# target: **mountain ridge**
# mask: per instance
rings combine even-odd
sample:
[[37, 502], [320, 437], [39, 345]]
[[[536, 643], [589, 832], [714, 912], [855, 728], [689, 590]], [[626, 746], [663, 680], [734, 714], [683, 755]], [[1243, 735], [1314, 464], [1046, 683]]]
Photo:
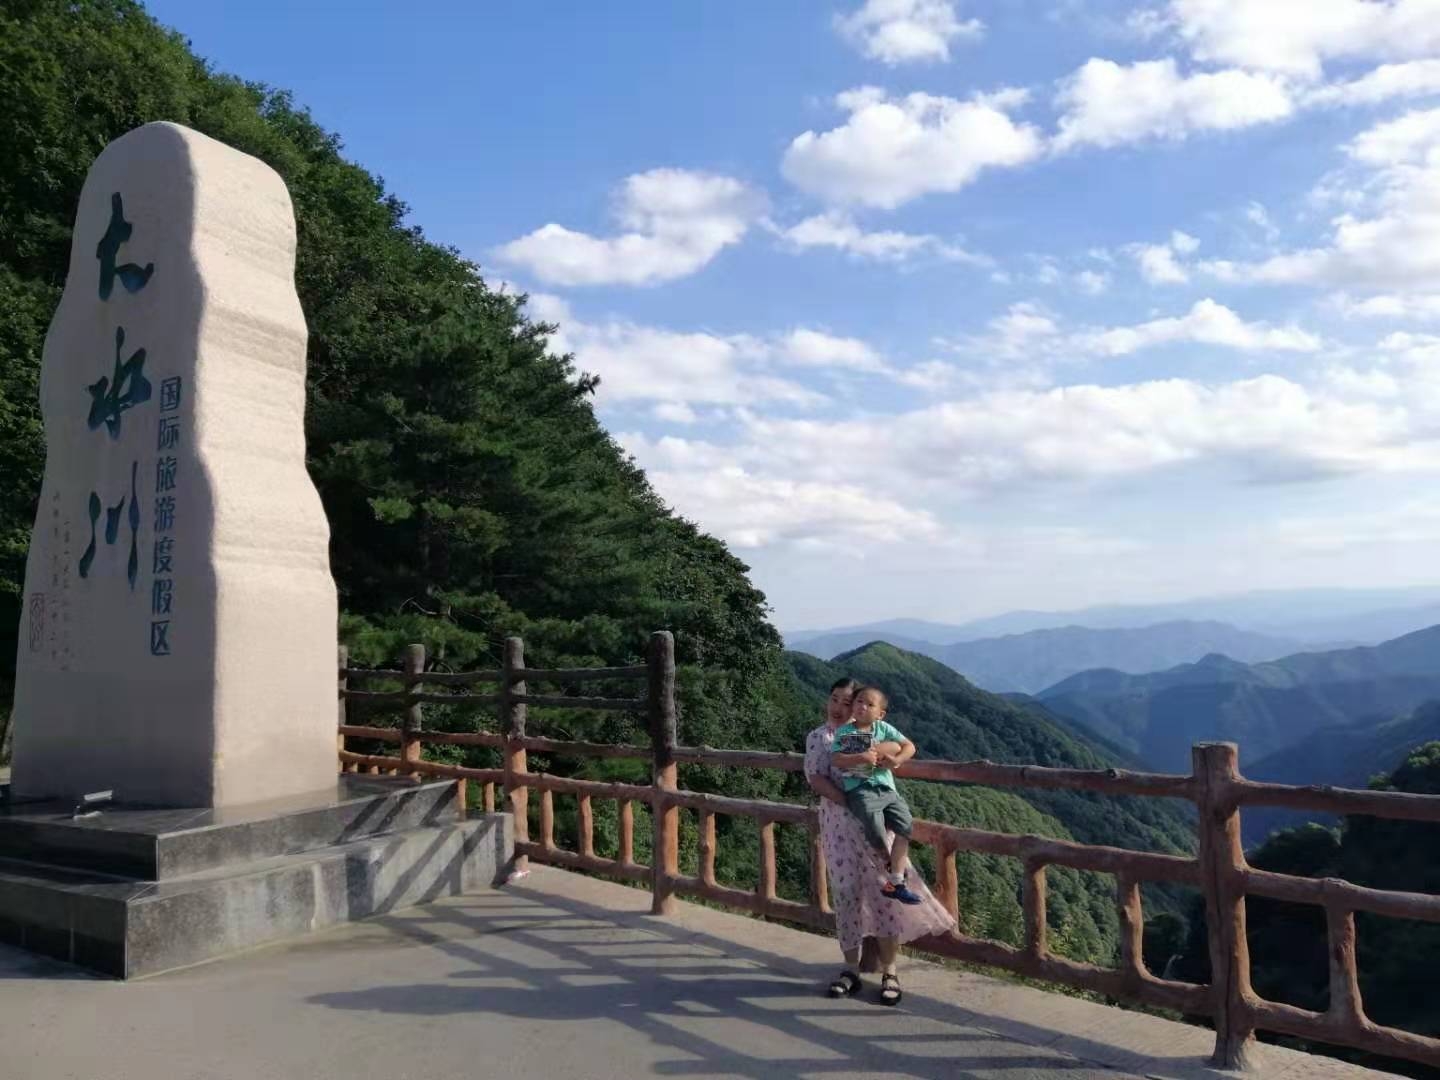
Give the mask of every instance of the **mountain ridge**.
[[[789, 649], [826, 634], [872, 632], [874, 638], [892, 632], [939, 645], [1073, 625], [1094, 629], [1127, 628], [1169, 621], [1223, 621], [1249, 631], [1283, 637], [1297, 637], [1307, 643], [1348, 640], [1355, 635], [1340, 631], [1344, 620], [1380, 619], [1384, 624], [1370, 640], [1360, 642], [1373, 644], [1440, 622], [1440, 588], [1439, 584], [1407, 587], [1262, 590], [1154, 603], [1098, 605], [1060, 611], [1015, 610], [955, 623], [903, 618], [825, 629], [798, 629], [781, 632]], [[1403, 626], [1407, 619], [1420, 621]]]
[[1052, 713], [1139, 756], [1156, 769], [1188, 772], [1190, 747], [1194, 742], [1223, 739], [1240, 743], [1243, 761], [1259, 761], [1323, 728], [1396, 717], [1440, 696], [1440, 625], [1376, 645], [1317, 653], [1307, 652], [1249, 665], [1218, 654], [1162, 671], [1139, 675], [1101, 669], [1078, 673], [1035, 695]]
[[995, 693], [1018, 692], [1035, 694], [1078, 672], [1106, 666], [1137, 674], [1161, 670], [1212, 652], [1224, 652], [1248, 661], [1272, 659], [1304, 650], [1303, 642], [1264, 636], [1218, 622], [1181, 620], [1142, 627], [1105, 629], [1068, 626], [943, 645], [893, 634], [872, 634], [868, 631], [847, 632], [810, 639], [795, 648], [826, 660], [879, 640], [937, 660], [984, 689]]

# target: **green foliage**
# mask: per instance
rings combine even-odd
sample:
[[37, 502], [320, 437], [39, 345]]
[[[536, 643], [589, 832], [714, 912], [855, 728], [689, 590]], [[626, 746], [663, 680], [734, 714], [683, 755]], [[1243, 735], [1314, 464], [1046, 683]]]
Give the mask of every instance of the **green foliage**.
[[[1440, 702], [1429, 702], [1409, 714], [1376, 724], [1361, 722], [1319, 729], [1309, 737], [1245, 768], [1245, 774], [1255, 780], [1298, 785], [1320, 784], [1362, 789], [1376, 776], [1389, 773], [1402, 764], [1415, 746], [1440, 738]], [[1333, 816], [1265, 807], [1248, 808], [1243, 818], [1245, 844], [1259, 843], [1279, 828], [1292, 827], [1309, 820], [1333, 825]]]
[[[1440, 894], [1440, 825], [1357, 816], [1345, 818], [1339, 830], [1311, 824], [1277, 833], [1248, 858], [1259, 869], [1312, 878], [1334, 877], [1376, 889]], [[1367, 1014], [1378, 1023], [1431, 1036], [1440, 1036], [1440, 1016], [1434, 1007], [1435, 972], [1440, 965], [1440, 926], [1361, 914], [1357, 916], [1357, 955], [1361, 992]], [[1323, 1012], [1329, 1004], [1329, 962], [1325, 915], [1322, 907], [1282, 903], [1252, 896], [1246, 903], [1253, 986], [1263, 997]], [[1440, 741], [1415, 748], [1391, 775], [1375, 779], [1371, 788], [1440, 795]], [[1180, 978], [1209, 980], [1209, 967], [1203, 905], [1192, 912], [1192, 931], [1177, 973]], [[1420, 1076], [1436, 1076], [1440, 1071], [1386, 1062], [1381, 1067]], [[1316, 1045], [1305, 1048], [1361, 1061], [1366, 1056]]]
[[[1131, 764], [1101, 743], [1064, 727], [1034, 702], [1015, 702], [980, 690], [938, 661], [877, 642], [827, 663], [802, 654], [786, 653], [796, 677], [815, 694], [825, 693], [833, 680], [845, 674], [882, 687], [891, 699], [889, 718], [915, 742], [922, 756], [963, 761], [976, 760], [1098, 770]], [[1192, 817], [1184, 806], [1153, 799], [1105, 797], [1081, 792], [1028, 790], [1020, 794], [1026, 802], [1063, 823], [1079, 841], [1148, 850], [1187, 851], [1194, 849]]]
[[[980, 690], [941, 663], [878, 641], [827, 663], [802, 652], [785, 654], [796, 679], [817, 702], [835, 680], [846, 675], [880, 686], [890, 698], [889, 719], [912, 739], [923, 757], [1098, 769], [1130, 764], [1122, 754], [1062, 727], [1033, 702], [1015, 703]], [[905, 782], [904, 789], [918, 817], [999, 832], [1028, 833], [1145, 850], [1193, 851], [1192, 815], [1183, 806], [1150, 799], [1104, 797], [1081, 792], [1024, 790], [1012, 793], [971, 786]], [[1112, 963], [1118, 940], [1113, 880], [1057, 868], [1049, 871], [1049, 917], [1056, 950], [1091, 962]], [[962, 919], [969, 931], [1016, 944], [1023, 936], [1019, 903], [1021, 871], [1014, 859], [966, 854], [958, 857]], [[1157, 911], [1172, 911], [1178, 905], [1173, 893], [1156, 889], [1148, 896]], [[920, 848], [917, 862], [930, 880], [934, 879], [927, 849]]]
[[[175, 120], [264, 159], [285, 179], [295, 205], [298, 233], [296, 284], [309, 323], [307, 432], [309, 465], [332, 527], [331, 558], [343, 608], [342, 633], [357, 663], [393, 663], [406, 643], [424, 642], [436, 667], [497, 667], [503, 637], [523, 633], [531, 663], [560, 666], [636, 662], [651, 630], [665, 626], [677, 632], [684, 737], [728, 744], [738, 716], [754, 722], [768, 744], [792, 746], [801, 724], [786, 693], [778, 639], [744, 565], [720, 543], [669, 512], [640, 471], [597, 422], [589, 399], [597, 382], [548, 349], [551, 327], [527, 319], [524, 298], [490, 289], [474, 266], [406, 224], [406, 208], [373, 176], [343, 158], [339, 137], [322, 129], [284, 93], [216, 74], [130, 0], [21, 0], [0, 9], [0, 298], [0, 624], [13, 636], [43, 458], [36, 388], [45, 326], [68, 268], [70, 226], [86, 169], [108, 141], [147, 121]], [[0, 700], [8, 706], [14, 638], [0, 638]], [[635, 727], [573, 716], [556, 721], [617, 735]]]

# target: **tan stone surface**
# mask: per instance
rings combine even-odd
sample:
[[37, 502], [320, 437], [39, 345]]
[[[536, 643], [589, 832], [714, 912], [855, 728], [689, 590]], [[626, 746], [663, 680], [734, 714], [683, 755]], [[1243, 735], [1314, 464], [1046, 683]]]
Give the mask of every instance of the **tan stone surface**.
[[[1211, 1037], [1202, 1030], [910, 960], [901, 967], [907, 995], [900, 1008], [884, 1009], [869, 996], [833, 1002], [821, 991], [835, 971], [833, 940], [687, 904], [668, 920], [651, 917], [647, 893], [543, 867], [506, 889], [431, 904], [247, 955], [128, 984], [90, 979], [0, 947], [0, 1075], [9, 1080], [204, 1078], [208, 1080], [448, 1080], [452, 1077], [623, 1080], [646, 1077], [952, 1080], [1117, 1080], [1128, 1077], [1209, 1078], [1227, 1076], [1204, 1067]], [[1380, 1080], [1385, 1074], [1262, 1046], [1253, 1075], [1269, 1080]]]
[[14, 785], [19, 794], [62, 795], [112, 787], [121, 799], [177, 805], [231, 805], [317, 790], [333, 784], [337, 602], [328, 562], [328, 525], [304, 464], [305, 324], [294, 286], [295, 225], [289, 195], [277, 174], [259, 160], [174, 124], [149, 124], [118, 139], [100, 154], [87, 177], [77, 212], [69, 277], [45, 344], [41, 392], [47, 442], [46, 472], [27, 568], [15, 706]]

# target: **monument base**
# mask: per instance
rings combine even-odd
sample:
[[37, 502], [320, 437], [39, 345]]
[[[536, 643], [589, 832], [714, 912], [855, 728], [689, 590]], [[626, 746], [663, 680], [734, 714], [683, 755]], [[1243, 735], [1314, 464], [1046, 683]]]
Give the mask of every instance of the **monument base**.
[[75, 818], [73, 805], [46, 802], [0, 804], [0, 941], [123, 979], [153, 974], [445, 896], [493, 886], [503, 880], [513, 856], [512, 822], [508, 814], [460, 815], [453, 782], [416, 783], [400, 778], [341, 776], [333, 792], [230, 810], [171, 810], [131, 806], [108, 807], [95, 816]]

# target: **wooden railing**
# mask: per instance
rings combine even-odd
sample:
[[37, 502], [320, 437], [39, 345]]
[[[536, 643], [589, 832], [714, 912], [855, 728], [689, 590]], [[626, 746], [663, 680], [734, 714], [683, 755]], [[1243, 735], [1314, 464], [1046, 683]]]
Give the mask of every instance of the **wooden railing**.
[[[934, 847], [937, 898], [958, 919], [957, 852], [1004, 855], [1022, 862], [1023, 947], [959, 934], [926, 938], [914, 945], [929, 952], [1143, 1004], [1212, 1018], [1216, 1032], [1215, 1066], [1242, 1068], [1257, 1028], [1440, 1066], [1440, 1040], [1374, 1024], [1363, 1012], [1356, 962], [1355, 912], [1440, 923], [1440, 896], [1376, 890], [1333, 879], [1312, 879], [1265, 872], [1248, 866], [1241, 843], [1240, 807], [1263, 806], [1440, 823], [1440, 796], [1256, 783], [1240, 775], [1234, 743], [1196, 745], [1191, 776], [944, 761], [911, 761], [898, 775], [923, 780], [1190, 800], [1198, 809], [1198, 855], [1194, 858], [984, 831], [916, 820], [913, 840]], [[469, 782], [481, 784], [485, 810], [495, 809], [497, 785], [515, 822], [517, 870], [528, 860], [650, 885], [654, 913], [669, 914], [678, 895], [701, 898], [747, 912], [823, 929], [833, 927], [817, 813], [812, 806], [732, 798], [678, 789], [677, 766], [682, 763], [802, 772], [804, 755], [677, 746], [673, 637], [664, 631], [651, 637], [647, 664], [617, 668], [527, 670], [519, 638], [508, 639], [501, 670], [460, 673], [426, 672], [423, 647], [410, 646], [403, 671], [350, 669], [342, 649], [340, 667], [340, 758], [342, 770], [457, 778], [462, 800]], [[1321, 907], [1326, 911], [1330, 962], [1330, 1009], [1322, 1014], [1259, 998], [1251, 986], [1245, 903], [1247, 894]], [[1121, 966], [1107, 969], [1055, 955], [1048, 946], [1045, 873], [1050, 865], [1109, 874], [1117, 880]], [[1157, 977], [1143, 965], [1142, 882], [1178, 882], [1203, 892], [1213, 981], [1201, 985]], [[616, 745], [532, 737], [525, 730], [529, 706], [627, 710], [645, 715], [651, 745]], [[715, 874], [717, 814], [748, 818], [759, 824], [759, 885], [752, 891], [721, 884]], [[526, 752], [650, 761], [651, 784], [603, 782], [529, 772]], [[775, 825], [803, 827], [809, 832], [810, 884], [807, 902], [788, 901], [777, 894]], [[424, 731], [424, 704], [495, 705], [504, 733]], [[646, 692], [631, 699], [530, 693], [528, 683], [643, 680]], [[492, 747], [502, 753], [503, 768], [471, 768], [423, 760], [425, 744]], [[617, 802], [617, 857], [602, 857], [595, 851], [593, 805], [595, 799]], [[678, 814], [683, 808], [698, 813], [698, 875], [680, 874]], [[578, 850], [566, 851], [554, 842], [554, 795], [577, 799]], [[400, 728], [350, 725], [346, 705], [363, 703], [403, 709]], [[653, 830], [651, 866], [634, 860], [634, 804], [649, 807]], [[344, 748], [347, 736], [398, 744], [397, 756], [360, 755]], [[400, 681], [400, 692], [352, 690], [352, 680]], [[529, 795], [539, 792], [539, 838], [529, 837]], [[481, 683], [497, 684], [497, 692], [478, 695], [465, 689]]]

